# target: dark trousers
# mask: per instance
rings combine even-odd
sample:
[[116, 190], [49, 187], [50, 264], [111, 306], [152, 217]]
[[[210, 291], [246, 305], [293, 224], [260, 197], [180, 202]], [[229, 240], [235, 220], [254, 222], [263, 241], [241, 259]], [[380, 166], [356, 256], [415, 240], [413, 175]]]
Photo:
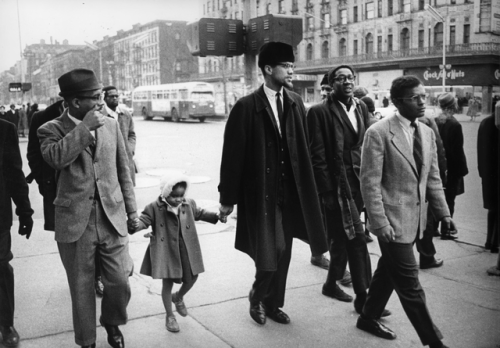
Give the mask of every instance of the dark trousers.
[[[364, 233], [357, 233], [353, 239], [349, 240], [343, 226], [342, 217], [340, 207], [337, 203], [333, 210], [324, 209], [324, 215], [328, 236], [330, 243], [330, 264], [326, 281], [325, 287], [333, 288], [338, 280], [342, 279], [346, 269], [347, 261], [349, 264], [352, 280], [353, 289], [356, 294], [366, 292], [372, 279], [372, 274], [371, 263], [366, 241], [366, 235]], [[353, 193], [358, 213], [363, 208], [363, 204], [360, 193]]]
[[96, 341], [96, 303], [94, 283], [95, 277], [95, 254], [100, 253], [102, 279], [104, 286], [104, 293], [101, 304], [101, 316], [104, 323], [111, 325], [121, 325], [127, 323], [127, 313], [126, 308], [131, 297], [131, 293], [128, 279], [133, 270], [133, 263], [128, 250], [128, 236], [123, 237], [118, 235], [106, 215], [100, 202], [96, 200], [93, 205], [87, 227], [80, 239], [72, 243], [58, 243], [59, 253], [67, 275], [72, 301], [73, 322], [75, 334], [75, 340], [78, 345], [90, 345]]
[[427, 214], [427, 222], [425, 230], [423, 232], [422, 238], [418, 244], [417, 242], [417, 248], [420, 255], [420, 264], [428, 264], [433, 262], [436, 251], [435, 247], [433, 243], [434, 233], [438, 227], [439, 223], [434, 216], [429, 206]]
[[289, 183], [281, 183], [279, 191], [278, 203], [275, 209], [275, 224], [277, 267], [276, 271], [268, 271], [256, 270], [255, 279], [253, 286], [253, 295], [250, 301], [260, 301], [269, 309], [279, 308], [284, 307], [287, 276], [292, 253], [293, 235], [294, 226], [290, 217], [290, 211], [292, 207], [287, 207], [287, 202], [297, 202], [296, 191], [290, 184], [294, 185], [293, 181]]
[[11, 238], [10, 229], [0, 230], [0, 326], [7, 327], [13, 326], [14, 312], [14, 274], [12, 266], [9, 263], [13, 256], [11, 249]]
[[438, 341], [442, 339], [442, 334], [434, 324], [432, 320], [426, 304], [425, 295], [418, 278], [418, 268], [414, 254], [412, 244], [390, 243], [386, 243], [380, 242], [381, 256], [370, 286], [366, 302], [363, 309], [363, 315], [372, 319], [379, 319], [394, 289], [399, 298], [404, 310], [417, 333], [423, 345], [427, 345]]
[[490, 209], [488, 210], [487, 219], [487, 232], [486, 245], [494, 248], [499, 246], [499, 229], [498, 216], [497, 212], [498, 210], [499, 209], [495, 208], [494, 209]]

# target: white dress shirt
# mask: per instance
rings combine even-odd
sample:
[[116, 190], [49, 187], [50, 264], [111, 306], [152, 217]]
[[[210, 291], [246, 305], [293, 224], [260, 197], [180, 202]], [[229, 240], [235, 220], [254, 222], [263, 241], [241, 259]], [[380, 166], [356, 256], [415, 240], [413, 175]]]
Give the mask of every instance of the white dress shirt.
[[[397, 111], [396, 112], [396, 116], [398, 119], [402, 128], [409, 145], [412, 152], [413, 154], [413, 146], [415, 129], [411, 126], [411, 121], [410, 121], [404, 117]], [[415, 123], [418, 128], [419, 126], [419, 121], [415, 119]]]
[[339, 100], [340, 104], [343, 108], [347, 115], [357, 135], [359, 129], [358, 128], [358, 120], [357, 120], [355, 112], [357, 104], [357, 100], [355, 98], [351, 98], [352, 100], [352, 104], [349, 111], [348, 109], [347, 111], [347, 106]]
[[280, 136], [281, 136], [281, 127], [280, 122], [278, 116], [277, 105], [277, 101], [276, 97], [277, 93], [280, 93], [280, 98], [281, 102], [282, 110], [284, 110], [283, 105], [283, 88], [282, 86], [279, 92], [277, 92], [269, 88], [264, 84], [264, 91], [267, 97], [272, 109], [276, 122]]
[[119, 108], [117, 105], [116, 111], [114, 111], [105, 104], [104, 106], [106, 110], [108, 115], [115, 119], [117, 122], [118, 120], [118, 116]]

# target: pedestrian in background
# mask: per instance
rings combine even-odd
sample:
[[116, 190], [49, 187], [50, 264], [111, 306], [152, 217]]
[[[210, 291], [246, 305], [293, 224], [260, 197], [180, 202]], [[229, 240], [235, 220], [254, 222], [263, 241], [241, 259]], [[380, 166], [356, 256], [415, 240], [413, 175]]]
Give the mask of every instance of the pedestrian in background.
[[[166, 311], [166, 327], [168, 331], [177, 333], [180, 329], [172, 310], [172, 301], [175, 305], [178, 314], [184, 317], [188, 314], [184, 301], [184, 297], [197, 281], [198, 275], [204, 271], [203, 259], [196, 229], [195, 221], [205, 221], [214, 224], [218, 221], [226, 222], [226, 218], [212, 212], [208, 212], [198, 207], [193, 199], [186, 198], [186, 194], [189, 188], [189, 178], [181, 174], [172, 174], [162, 178], [160, 185], [160, 196], [154, 201], [146, 206], [140, 217], [129, 228], [129, 234], [152, 227], [152, 232], [144, 236], [150, 237], [150, 243], [146, 251], [141, 268], [140, 273], [156, 279], [162, 279], [163, 284], [162, 291], [163, 304]], [[179, 290], [172, 295], [173, 283], [182, 284]]]
[[[366, 237], [360, 215], [364, 205], [360, 190], [359, 173], [361, 154], [361, 148], [365, 132], [370, 123], [367, 105], [353, 96], [355, 77], [353, 69], [349, 66], [342, 65], [328, 71], [329, 83], [333, 90], [326, 102], [312, 106], [308, 111], [307, 118], [311, 141], [311, 156], [316, 185], [321, 199], [330, 247], [330, 265], [327, 278], [322, 288], [322, 294], [345, 302], [352, 302], [353, 298], [342, 290], [337, 283], [345, 277], [347, 263], [349, 263], [353, 287], [356, 297], [354, 304], [355, 310], [360, 312], [366, 300], [367, 290], [371, 280], [371, 263], [367, 247]], [[388, 310], [384, 315], [389, 315]]]
[[468, 109], [467, 116], [470, 116], [471, 118], [470, 122], [471, 121], [475, 121], [478, 111], [478, 104], [476, 98], [477, 97], [473, 97], [469, 99], [468, 104]]
[[439, 172], [434, 134], [430, 128], [415, 120], [425, 114], [425, 106], [426, 96], [424, 87], [417, 77], [410, 75], [405, 75], [394, 80], [390, 89], [391, 99], [398, 111], [395, 115], [377, 122], [367, 130], [363, 145], [361, 167], [361, 189], [373, 233], [378, 236], [381, 255], [369, 289], [368, 297], [356, 325], [360, 329], [386, 339], [396, 339], [396, 334], [384, 325], [379, 320], [391, 295], [395, 290], [408, 317], [423, 344], [435, 348], [445, 347], [441, 340], [442, 334], [433, 322], [426, 304], [425, 295], [418, 278], [418, 268], [413, 251], [414, 242], [420, 249], [420, 239], [426, 224], [428, 203], [436, 216], [450, 231], [455, 229], [445, 198]]
[[6, 112], [5, 120], [14, 124], [16, 128], [16, 132], [18, 132], [19, 122], [19, 114], [17, 110], [15, 108], [15, 104], [11, 104], [10, 106], [10, 110]]
[[286, 282], [291, 256], [293, 238], [309, 241], [312, 255], [320, 255], [327, 251], [327, 244], [310, 156], [305, 107], [300, 96], [293, 92], [292, 78], [295, 59], [292, 46], [278, 42], [268, 42], [260, 48], [258, 63], [265, 80], [264, 84], [253, 93], [238, 100], [231, 111], [225, 128], [219, 184], [221, 215], [226, 216], [232, 212], [234, 205], [238, 205], [235, 248], [250, 255], [255, 264], [255, 280], [249, 295], [250, 305], [249, 313], [253, 320], [262, 325], [266, 323], [266, 316], [279, 323], [288, 325], [290, 317], [281, 310], [285, 301]]
[[29, 108], [28, 109], [28, 127], [31, 131], [31, 127], [33, 116], [34, 114], [39, 111], [38, 109], [38, 105], [39, 104], [35, 103]]
[[328, 73], [325, 73], [320, 83], [321, 92], [320, 90], [321, 99], [322, 101], [326, 100], [329, 94], [331, 93], [332, 89], [330, 85], [328, 83]]
[[385, 108], [389, 106], [389, 101], [387, 97], [385, 96], [384, 96], [382, 101], [384, 109]]
[[[464, 183], [464, 177], [468, 174], [468, 170], [466, 158], [464, 150], [464, 138], [461, 124], [457, 120], [453, 115], [457, 112], [458, 108], [457, 102], [451, 93], [445, 93], [439, 96], [438, 100], [441, 112], [435, 120], [445, 149], [447, 170], [445, 188], [445, 195], [447, 204], [450, 211], [451, 217], [453, 217], [455, 208], [455, 202], [456, 196], [463, 194], [465, 192]], [[456, 239], [456, 236], [441, 228], [441, 239]]]
[[14, 326], [14, 309], [15, 305], [14, 282], [14, 271], [9, 262], [14, 258], [11, 249], [11, 229], [13, 221], [12, 202], [16, 205], [16, 213], [19, 217], [19, 234], [29, 239], [32, 231], [33, 223], [32, 217], [33, 213], [29, 198], [29, 189], [24, 176], [17, 132], [16, 128], [13, 124], [0, 119], [0, 331], [2, 335], [3, 345], [7, 347], [14, 347], [18, 345], [20, 338]]

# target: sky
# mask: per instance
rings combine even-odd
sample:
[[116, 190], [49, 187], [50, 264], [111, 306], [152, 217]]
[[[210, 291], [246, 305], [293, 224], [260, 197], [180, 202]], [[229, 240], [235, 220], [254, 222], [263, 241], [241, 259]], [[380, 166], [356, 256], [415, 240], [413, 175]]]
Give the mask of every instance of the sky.
[[0, 73], [13, 66], [20, 58], [20, 42], [19, 37], [17, 9], [19, 6], [19, 17], [22, 49], [31, 44], [39, 43], [42, 38], [49, 44], [51, 37], [61, 43], [66, 39], [72, 44], [82, 44], [96, 40], [101, 40], [105, 35], [114, 36], [119, 29], [127, 30], [132, 29], [132, 25], [138, 23], [144, 24], [157, 19], [164, 19], [192, 21], [200, 17], [201, 0], [0, 0]]

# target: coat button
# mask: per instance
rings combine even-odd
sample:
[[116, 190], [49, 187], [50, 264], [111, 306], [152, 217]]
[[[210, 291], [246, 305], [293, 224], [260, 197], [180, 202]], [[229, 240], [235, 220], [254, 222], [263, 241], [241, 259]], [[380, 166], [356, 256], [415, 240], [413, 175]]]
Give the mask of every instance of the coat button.
[[269, 196], [267, 194], [265, 197], [266, 201], [270, 200], [269, 199]]
[[163, 227], [165, 225], [162, 223], [160, 223], [160, 227]]
[[163, 238], [162, 236], [161, 241], [164, 241], [164, 237]]
[[417, 202], [416, 205], [419, 206], [420, 204], [420, 202]]
[[189, 229], [190, 227], [189, 223], [187, 226], [186, 224], [186, 228]]
[[270, 173], [270, 168], [267, 168], [266, 171], [268, 173]]

